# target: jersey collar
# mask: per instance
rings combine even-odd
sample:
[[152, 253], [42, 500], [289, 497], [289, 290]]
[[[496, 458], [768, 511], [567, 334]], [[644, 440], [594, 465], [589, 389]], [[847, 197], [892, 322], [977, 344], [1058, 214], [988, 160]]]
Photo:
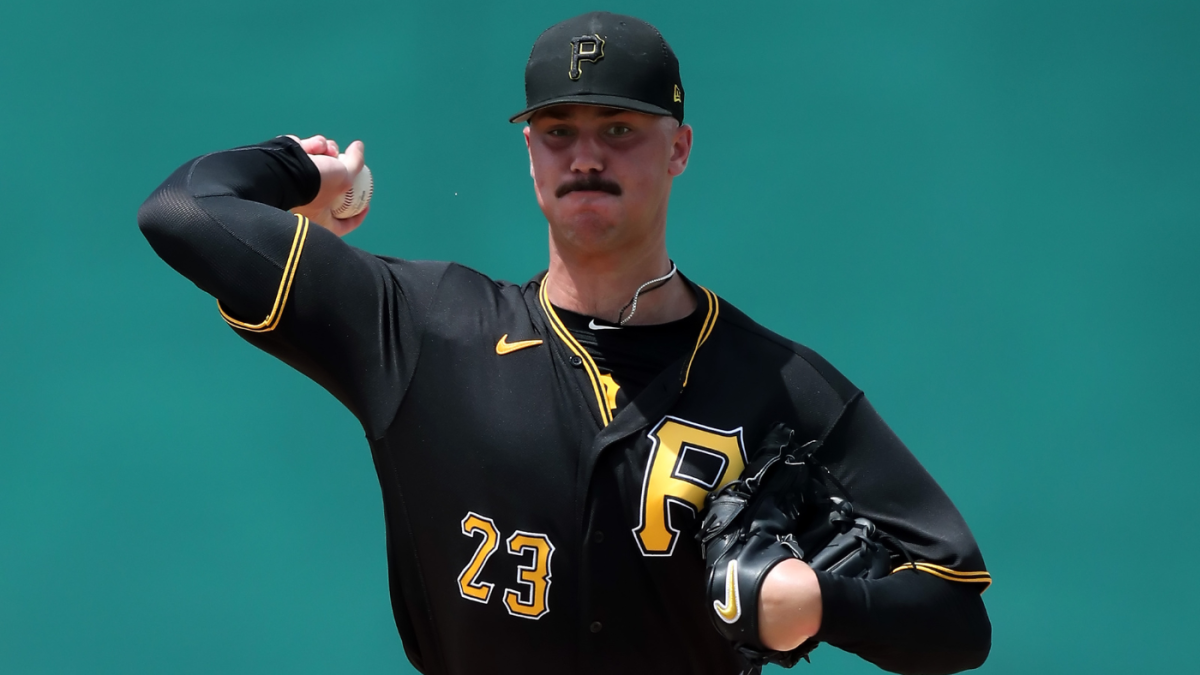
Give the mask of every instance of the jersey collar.
[[[571, 354], [582, 362], [582, 367], [587, 375], [600, 418], [601, 426], [607, 426], [613, 418], [606, 399], [599, 369], [591, 357], [572, 335], [554, 309], [548, 298], [547, 273], [543, 273], [539, 279], [538, 298], [540, 307], [552, 332]], [[696, 356], [714, 330], [720, 309], [719, 299], [713, 292], [692, 282], [680, 273], [680, 277], [689, 285], [698, 301], [706, 305], [706, 315], [696, 339], [696, 343], [680, 375], [680, 392], [687, 386]]]

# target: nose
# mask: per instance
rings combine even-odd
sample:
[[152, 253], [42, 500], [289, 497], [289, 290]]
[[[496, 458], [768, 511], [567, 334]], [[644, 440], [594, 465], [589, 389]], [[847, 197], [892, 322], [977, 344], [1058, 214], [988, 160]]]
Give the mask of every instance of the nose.
[[578, 140], [574, 145], [574, 152], [570, 168], [572, 172], [586, 173], [593, 172], [598, 173], [604, 170], [604, 160], [601, 146], [596, 139], [585, 134], [580, 136]]

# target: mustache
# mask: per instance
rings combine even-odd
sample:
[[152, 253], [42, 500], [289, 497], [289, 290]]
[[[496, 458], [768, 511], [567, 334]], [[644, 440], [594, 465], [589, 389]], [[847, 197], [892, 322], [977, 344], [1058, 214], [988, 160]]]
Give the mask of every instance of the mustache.
[[571, 192], [581, 190], [586, 191], [599, 191], [608, 193], [619, 197], [622, 193], [622, 188], [615, 182], [592, 174], [588, 174], [576, 180], [564, 184], [557, 188], [555, 195], [558, 199]]

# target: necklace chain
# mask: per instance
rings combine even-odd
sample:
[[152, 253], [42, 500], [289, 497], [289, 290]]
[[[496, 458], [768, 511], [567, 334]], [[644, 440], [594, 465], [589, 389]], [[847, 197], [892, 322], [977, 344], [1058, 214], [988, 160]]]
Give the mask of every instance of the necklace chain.
[[[618, 314], [618, 325], [624, 326], [627, 322], [631, 320], [636, 312], [639, 295], [650, 286], [657, 284], [663, 284], [668, 281], [677, 273], [677, 266], [672, 261], [670, 271], [665, 275], [646, 282], [639, 287], [635, 292], [631, 300], [622, 308]], [[627, 317], [621, 318], [627, 308], [631, 310]]]

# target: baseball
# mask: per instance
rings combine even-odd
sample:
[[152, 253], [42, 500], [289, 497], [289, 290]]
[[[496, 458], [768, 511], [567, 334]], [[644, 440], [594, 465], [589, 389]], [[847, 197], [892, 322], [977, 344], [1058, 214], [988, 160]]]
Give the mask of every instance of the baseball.
[[[365, 210], [371, 199], [373, 192], [373, 180], [370, 168], [364, 165], [351, 186], [333, 205], [331, 209], [332, 214], [335, 218], [342, 219], [350, 218], [359, 214]], [[344, 154], [340, 154], [339, 158], [344, 164], [346, 160]]]

